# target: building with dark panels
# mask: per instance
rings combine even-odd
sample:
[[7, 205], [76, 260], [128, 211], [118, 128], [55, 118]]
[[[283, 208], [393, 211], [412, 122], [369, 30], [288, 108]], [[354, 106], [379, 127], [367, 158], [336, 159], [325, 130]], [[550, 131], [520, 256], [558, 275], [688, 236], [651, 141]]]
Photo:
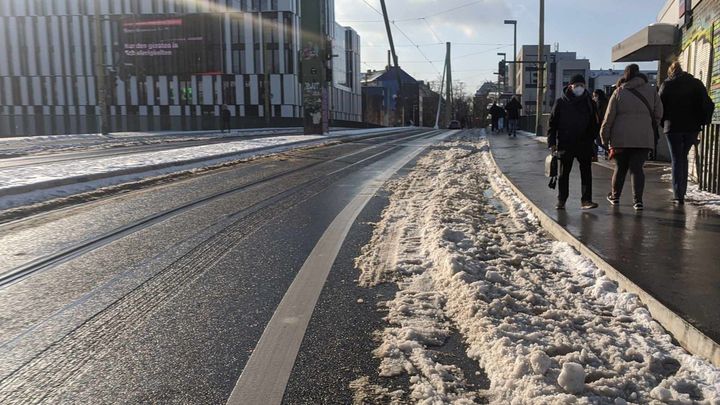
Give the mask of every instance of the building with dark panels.
[[[97, 117], [100, 113], [96, 61], [96, 40], [101, 37], [111, 131], [217, 129], [221, 106], [227, 103], [232, 114], [234, 127], [302, 125], [303, 103], [299, 80], [300, 26], [300, 0], [4, 0], [0, 4], [0, 136], [98, 132]], [[333, 85], [329, 96], [333, 120], [361, 121], [360, 103], [359, 38], [352, 29], [337, 26], [330, 12], [327, 33], [339, 58], [332, 61]], [[101, 17], [102, 37], [95, 29], [95, 14]], [[333, 0], [327, 0], [329, 11], [334, 9]]]
[[400, 68], [388, 67], [384, 70], [367, 72], [364, 76], [362, 84], [363, 101], [365, 117], [364, 122], [385, 126], [398, 126], [410, 123], [419, 123], [421, 107], [419, 82]]

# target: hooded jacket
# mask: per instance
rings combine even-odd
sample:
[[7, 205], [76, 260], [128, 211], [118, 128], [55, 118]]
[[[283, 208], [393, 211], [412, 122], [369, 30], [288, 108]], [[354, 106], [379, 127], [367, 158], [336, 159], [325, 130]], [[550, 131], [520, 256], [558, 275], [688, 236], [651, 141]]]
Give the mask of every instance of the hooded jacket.
[[[659, 125], [661, 119], [663, 115], [663, 107], [660, 97], [655, 88], [648, 84], [644, 77], [635, 77], [624, 84], [614, 92], [610, 99], [604, 122], [601, 129], [601, 135], [603, 143], [614, 148], [636, 148], [655, 149], [655, 135], [651, 119], [655, 119]], [[636, 89], [648, 102], [653, 109], [653, 117], [651, 118], [647, 106], [628, 89]]]
[[586, 90], [583, 95], [578, 97], [573, 94], [572, 90], [569, 86], [564, 89], [562, 97], [557, 100], [551, 113], [548, 132], [548, 147], [557, 146], [558, 150], [587, 150], [588, 154], [592, 152], [591, 146], [596, 138], [599, 127], [595, 106]]
[[706, 89], [702, 82], [691, 75], [684, 72], [676, 76], [667, 79], [660, 88], [660, 96], [664, 107], [663, 124], [663, 128], [665, 133], [699, 132], [704, 122], [704, 101], [709, 97]]
[[504, 109], [496, 104], [495, 104], [490, 108], [489, 112], [491, 115], [493, 119], [498, 119], [504, 116], [505, 113]]
[[522, 109], [522, 105], [521, 104], [517, 99], [514, 98], [510, 100], [510, 102], [504, 107], [507, 112], [508, 119], [519, 119], [520, 115], [520, 110]]

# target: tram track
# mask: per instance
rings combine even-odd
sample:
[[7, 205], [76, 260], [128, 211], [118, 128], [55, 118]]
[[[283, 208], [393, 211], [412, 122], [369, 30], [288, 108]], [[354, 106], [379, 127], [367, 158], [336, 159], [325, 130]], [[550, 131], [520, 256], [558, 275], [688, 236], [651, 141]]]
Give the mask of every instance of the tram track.
[[[92, 238], [72, 244], [65, 248], [51, 254], [43, 256], [4, 272], [0, 274], [0, 289], [4, 288], [33, 275], [40, 273], [97, 249], [110, 244], [115, 241], [192, 210], [236, 193], [247, 191], [253, 188], [300, 173], [322, 165], [327, 165], [397, 142], [403, 142], [419, 138], [432, 136], [437, 131], [430, 131], [406, 136], [396, 132], [372, 138], [392, 137], [392, 139], [357, 150], [337, 157], [330, 160], [321, 160], [245, 183], [238, 186], [196, 199], [173, 208], [147, 216]], [[334, 176], [355, 166], [389, 153], [400, 146], [395, 146], [352, 163], [329, 173], [323, 173], [316, 177], [263, 199], [228, 216], [234, 218], [243, 216], [270, 206], [300, 190], [311, 186], [328, 177]]]

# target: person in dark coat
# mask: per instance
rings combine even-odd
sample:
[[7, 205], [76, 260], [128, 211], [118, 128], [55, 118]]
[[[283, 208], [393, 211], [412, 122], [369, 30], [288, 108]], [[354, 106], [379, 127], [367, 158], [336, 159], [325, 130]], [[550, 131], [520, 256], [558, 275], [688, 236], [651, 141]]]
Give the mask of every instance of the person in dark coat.
[[493, 104], [490, 109], [489, 112], [491, 116], [492, 126], [492, 132], [496, 133], [499, 129], [499, 120], [503, 117], [505, 113], [503, 109], [496, 104], [498, 103], [493, 103]]
[[662, 121], [663, 130], [667, 137], [672, 157], [672, 183], [674, 196], [673, 203], [680, 205], [684, 204], [687, 187], [689, 171], [688, 155], [693, 145], [697, 145], [699, 132], [707, 121], [707, 112], [705, 106], [712, 102], [705, 87], [702, 82], [683, 70], [679, 62], [674, 62], [670, 67], [668, 73], [668, 79], [661, 85], [660, 94], [664, 109]]
[[230, 111], [227, 105], [222, 105], [221, 112], [221, 132], [230, 131], [231, 112]]
[[[597, 89], [593, 91], [592, 98], [597, 112], [598, 122], [601, 127], [606, 114], [608, 103], [608, 98], [606, 94], [603, 90]], [[601, 148], [603, 147], [600, 137], [599, 136], [596, 140], [595, 156], [593, 160], [597, 162], [597, 157]], [[604, 150], [606, 160], [608, 155], [608, 151]]]
[[507, 113], [508, 131], [508, 136], [516, 137], [517, 130], [520, 116], [520, 111], [522, 108], [522, 106], [515, 95], [511, 100], [505, 107]]
[[548, 134], [548, 145], [559, 158], [558, 201], [556, 208], [560, 210], [565, 209], [566, 202], [569, 196], [569, 178], [574, 160], [578, 161], [581, 174], [581, 186], [582, 192], [581, 203], [582, 209], [593, 209], [599, 206], [592, 201], [592, 175], [591, 171], [594, 143], [599, 131], [599, 126], [597, 120], [597, 112], [585, 85], [585, 78], [581, 75], [576, 75], [571, 80], [569, 85], [564, 90], [562, 95], [556, 102], [551, 113]]

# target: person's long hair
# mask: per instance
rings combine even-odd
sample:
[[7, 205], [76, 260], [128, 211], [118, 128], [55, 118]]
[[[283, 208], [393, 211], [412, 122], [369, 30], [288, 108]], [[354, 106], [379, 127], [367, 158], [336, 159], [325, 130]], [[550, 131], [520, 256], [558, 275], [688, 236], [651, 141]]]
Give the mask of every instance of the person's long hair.
[[623, 76], [624, 82], [625, 83], [626, 83], [635, 78], [640, 76], [641, 75], [639, 67], [637, 64], [630, 64], [625, 68]]
[[603, 90], [599, 89], [597, 89], [593, 91], [593, 94], [597, 96], [599, 104], [600, 103], [604, 103], [608, 101], [608, 98], [606, 94]]
[[672, 63], [668, 69], [668, 74], [669, 78], [673, 78], [678, 76], [684, 72], [681, 63], [678, 61], [676, 61]]

